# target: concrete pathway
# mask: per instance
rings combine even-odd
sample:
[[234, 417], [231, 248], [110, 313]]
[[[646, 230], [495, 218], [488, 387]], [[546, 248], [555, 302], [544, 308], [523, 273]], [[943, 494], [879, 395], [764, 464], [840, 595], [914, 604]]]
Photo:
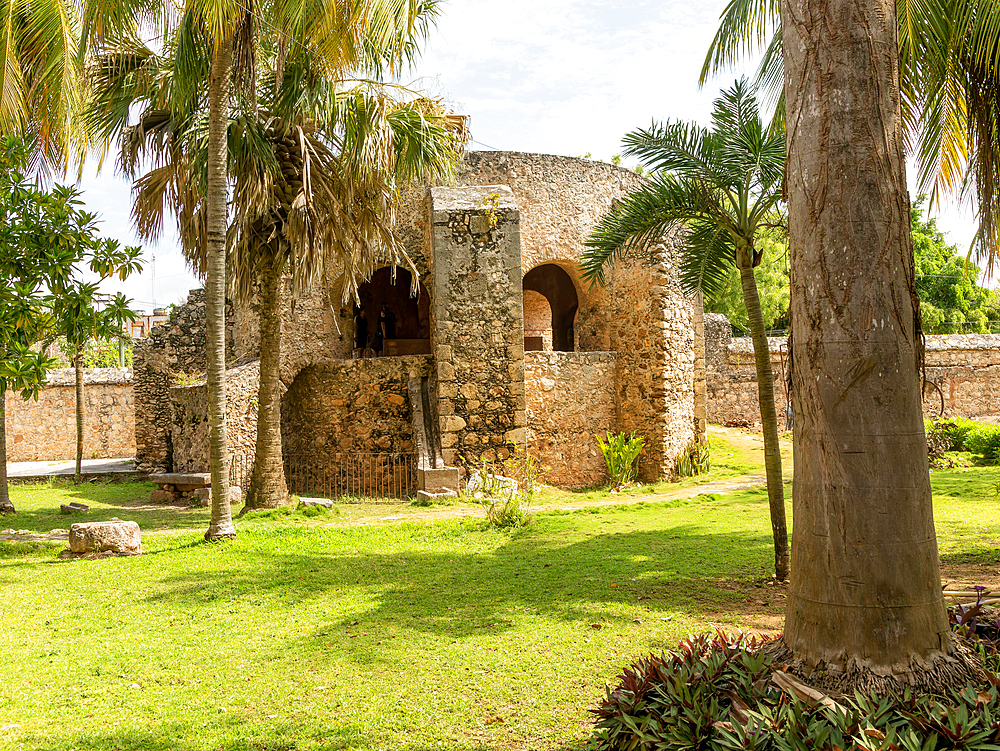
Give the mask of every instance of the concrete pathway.
[[[75, 460], [59, 461], [7, 462], [7, 477], [22, 479], [26, 478], [45, 477], [56, 475], [75, 475]], [[118, 474], [131, 475], [139, 475], [134, 466], [134, 460], [130, 458], [115, 458], [111, 459], [86, 459], [81, 462], [81, 473], [88, 475]]]

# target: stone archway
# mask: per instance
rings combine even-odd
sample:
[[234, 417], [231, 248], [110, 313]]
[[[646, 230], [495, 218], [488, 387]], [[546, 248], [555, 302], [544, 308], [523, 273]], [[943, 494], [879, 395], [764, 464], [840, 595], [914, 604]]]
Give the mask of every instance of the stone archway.
[[[529, 293], [536, 293], [546, 299], [550, 311], [551, 343], [549, 347], [554, 351], [575, 351], [575, 334], [574, 327], [579, 304], [576, 286], [567, 272], [557, 264], [547, 263], [534, 268], [524, 275], [522, 284], [525, 295], [525, 312], [527, 317]], [[526, 338], [528, 335], [528, 325], [526, 317]]]
[[552, 332], [552, 314], [551, 307], [546, 297], [540, 293], [533, 290], [525, 289], [523, 293], [524, 337], [526, 351], [552, 351], [553, 347]]

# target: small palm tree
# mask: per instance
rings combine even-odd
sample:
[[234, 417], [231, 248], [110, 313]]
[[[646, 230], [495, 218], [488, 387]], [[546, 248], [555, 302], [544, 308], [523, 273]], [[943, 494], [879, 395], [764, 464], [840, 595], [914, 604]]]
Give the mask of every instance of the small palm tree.
[[703, 290], [709, 296], [722, 288], [733, 265], [738, 269], [754, 348], [764, 441], [766, 475], [775, 552], [775, 570], [778, 580], [788, 579], [789, 559], [782, 475], [770, 356], [753, 269], [761, 263], [763, 253], [754, 245], [759, 231], [782, 223], [779, 207], [785, 158], [784, 131], [765, 129], [752, 88], [741, 80], [715, 100], [711, 130], [683, 122], [655, 123], [649, 128], [625, 136], [625, 155], [637, 157], [650, 171], [650, 179], [602, 218], [585, 244], [582, 275], [593, 283], [605, 284], [605, 269], [630, 250], [658, 240], [670, 228], [682, 224], [686, 229], [680, 253], [681, 281], [687, 291]]

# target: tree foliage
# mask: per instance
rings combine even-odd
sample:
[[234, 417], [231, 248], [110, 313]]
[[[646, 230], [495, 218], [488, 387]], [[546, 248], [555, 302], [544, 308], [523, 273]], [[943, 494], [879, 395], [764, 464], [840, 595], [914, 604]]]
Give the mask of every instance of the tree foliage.
[[[27, 173], [32, 151], [19, 139], [9, 135], [0, 141], [0, 443], [5, 453], [3, 401], [7, 390], [18, 391], [23, 398], [37, 398], [48, 371], [59, 363], [45, 353], [44, 344], [55, 338], [61, 326], [74, 314], [82, 324], [73, 330], [74, 342], [94, 328], [82, 323], [102, 319], [85, 311], [85, 303], [96, 291], [96, 283], [85, 283], [80, 279], [84, 269], [101, 279], [117, 276], [122, 279], [138, 267], [138, 248], [121, 248], [116, 241], [100, 239], [96, 232], [96, 215], [84, 211], [76, 188], [58, 185], [47, 191], [38, 188]], [[11, 510], [7, 490], [4, 455], [0, 477], [0, 508]], [[116, 311], [127, 310], [127, 301], [119, 297], [113, 306]]]

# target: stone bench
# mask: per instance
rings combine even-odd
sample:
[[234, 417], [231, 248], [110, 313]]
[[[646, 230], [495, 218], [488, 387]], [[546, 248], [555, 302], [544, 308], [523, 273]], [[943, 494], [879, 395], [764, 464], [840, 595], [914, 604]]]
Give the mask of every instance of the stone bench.
[[149, 475], [147, 479], [160, 487], [151, 492], [151, 502], [189, 502], [195, 492], [201, 489], [209, 488], [211, 484], [211, 478], [210, 473], [162, 473]]

